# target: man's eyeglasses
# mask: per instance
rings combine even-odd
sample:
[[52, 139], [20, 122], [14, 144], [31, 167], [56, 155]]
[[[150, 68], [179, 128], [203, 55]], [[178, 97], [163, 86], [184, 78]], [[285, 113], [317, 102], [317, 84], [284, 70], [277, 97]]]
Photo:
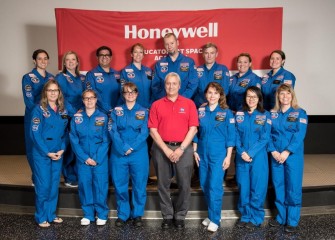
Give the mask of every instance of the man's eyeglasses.
[[109, 58], [112, 56], [109, 54], [100, 54], [97, 56], [102, 58], [105, 57], [105, 58]]

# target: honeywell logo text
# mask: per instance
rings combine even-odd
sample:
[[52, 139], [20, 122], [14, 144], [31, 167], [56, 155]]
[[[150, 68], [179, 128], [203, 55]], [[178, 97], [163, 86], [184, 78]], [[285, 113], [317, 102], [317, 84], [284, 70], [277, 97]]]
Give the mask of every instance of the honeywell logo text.
[[144, 28], [140, 28], [136, 25], [124, 25], [124, 39], [158, 39], [163, 37], [170, 32], [175, 34], [177, 38], [181, 37], [186, 38], [193, 38], [218, 37], [218, 22], [211, 22], [206, 26], [193, 27], [183, 28], [162, 28], [164, 29], [156, 28], [152, 28], [148, 29]]

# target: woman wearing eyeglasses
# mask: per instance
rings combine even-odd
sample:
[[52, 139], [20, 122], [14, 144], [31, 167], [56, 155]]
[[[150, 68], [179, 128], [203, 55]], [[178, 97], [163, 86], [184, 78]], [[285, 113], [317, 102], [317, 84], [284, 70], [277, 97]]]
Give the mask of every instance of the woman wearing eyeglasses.
[[150, 108], [152, 101], [151, 87], [152, 79], [152, 70], [146, 66], [142, 65], [142, 61], [144, 57], [144, 47], [141, 43], [136, 43], [131, 47], [131, 51], [132, 63], [125, 67], [121, 72], [121, 79], [127, 82], [133, 82], [137, 86], [139, 94], [138, 93], [137, 103], [146, 108]]
[[30, 132], [31, 114], [36, 104], [40, 104], [42, 89], [45, 83], [49, 80], [55, 78], [52, 74], [46, 71], [47, 67], [49, 63], [49, 55], [44, 49], [38, 49], [33, 52], [32, 58], [34, 64], [34, 68], [28, 73], [23, 76], [22, 81], [22, 89], [25, 106], [24, 126], [25, 134], [25, 143], [27, 159], [32, 172], [32, 182], [34, 185], [34, 174], [33, 167], [34, 165], [32, 155], [32, 141], [30, 136]]
[[[111, 162], [111, 173], [115, 192], [117, 207], [117, 213], [118, 217], [115, 223], [115, 226], [122, 227], [128, 219], [133, 219], [133, 223], [135, 227], [139, 227], [143, 225], [141, 217], [143, 217], [146, 200], [146, 188], [149, 169], [149, 160], [146, 140], [149, 134], [147, 123], [148, 123], [148, 113], [147, 109], [138, 104], [136, 101], [138, 94], [137, 86], [133, 83], [128, 82], [123, 85], [122, 90], [125, 104], [114, 108], [111, 115], [112, 123], [109, 129], [112, 141]], [[129, 201], [129, 193], [128, 186], [130, 176], [132, 184], [132, 191], [131, 204]]]
[[241, 218], [237, 225], [240, 229], [245, 227], [250, 230], [260, 227], [264, 220], [264, 209], [263, 207], [267, 191], [268, 183], [268, 168], [267, 145], [270, 139], [271, 123], [269, 113], [263, 109], [263, 97], [260, 89], [254, 85], [246, 89], [242, 111], [237, 111], [235, 116], [236, 122], [236, 178], [240, 194], [238, 204], [238, 208], [241, 214]]
[[78, 185], [79, 197], [84, 216], [81, 220], [81, 225], [88, 225], [96, 220], [96, 225], [105, 225], [108, 218], [107, 193], [108, 195], [108, 150], [109, 146], [108, 127], [108, 117], [96, 108], [97, 98], [95, 91], [89, 89], [84, 91], [82, 95], [82, 99], [85, 107], [84, 110], [79, 110], [73, 117], [71, 121], [70, 142], [77, 159], [78, 179]]
[[[79, 58], [76, 52], [72, 51], [68, 51], [63, 55], [62, 64], [62, 72], [58, 74], [55, 78], [59, 83], [61, 87], [65, 100], [68, 104], [69, 111], [69, 115], [72, 117], [83, 105], [82, 98], [81, 98], [84, 87], [85, 76], [80, 74], [79, 69]], [[72, 149], [68, 142], [67, 148], [64, 154], [63, 166], [62, 170], [64, 181], [65, 186], [70, 187], [78, 187], [77, 170], [75, 164], [75, 157]]]
[[96, 92], [97, 96], [97, 106], [99, 110], [109, 115], [112, 110], [117, 104], [119, 100], [120, 96], [120, 91], [121, 87], [120, 80], [120, 73], [112, 68], [111, 69], [112, 51], [110, 47], [104, 46], [100, 46], [96, 51], [96, 55], [98, 62], [98, 66], [91, 70], [86, 75], [85, 85], [86, 89], [92, 89]]
[[50, 222], [59, 223], [63, 222], [63, 220], [56, 216], [56, 210], [58, 199], [58, 188], [60, 179], [63, 155], [65, 148], [65, 133], [68, 120], [68, 113], [64, 106], [64, 98], [57, 81], [53, 80], [49, 80], [43, 87], [40, 104], [35, 107], [31, 115], [32, 116], [31, 121], [30, 130], [33, 145], [32, 152], [34, 166], [35, 200], [36, 209], [35, 218], [40, 227], [50, 227]]

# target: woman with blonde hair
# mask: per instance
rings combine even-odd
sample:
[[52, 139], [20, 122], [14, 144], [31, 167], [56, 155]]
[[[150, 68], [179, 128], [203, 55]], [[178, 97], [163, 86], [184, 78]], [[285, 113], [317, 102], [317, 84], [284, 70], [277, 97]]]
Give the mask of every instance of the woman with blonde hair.
[[300, 218], [300, 214], [302, 199], [302, 187], [304, 160], [304, 140], [307, 129], [307, 115], [304, 109], [298, 106], [296, 95], [291, 85], [283, 84], [278, 87], [275, 95], [276, 103], [271, 113], [272, 126], [271, 131], [271, 138], [268, 150], [271, 152], [271, 160], [272, 180], [276, 196], [275, 203], [278, 213], [275, 219], [268, 222], [271, 227], [278, 227], [285, 224], [285, 232], [296, 232]]

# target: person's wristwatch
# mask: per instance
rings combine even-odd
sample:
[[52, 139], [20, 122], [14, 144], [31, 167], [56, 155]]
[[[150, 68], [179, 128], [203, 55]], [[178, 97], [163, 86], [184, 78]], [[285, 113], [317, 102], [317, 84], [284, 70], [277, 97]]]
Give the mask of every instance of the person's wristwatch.
[[180, 148], [184, 153], [185, 147], [181, 145]]

